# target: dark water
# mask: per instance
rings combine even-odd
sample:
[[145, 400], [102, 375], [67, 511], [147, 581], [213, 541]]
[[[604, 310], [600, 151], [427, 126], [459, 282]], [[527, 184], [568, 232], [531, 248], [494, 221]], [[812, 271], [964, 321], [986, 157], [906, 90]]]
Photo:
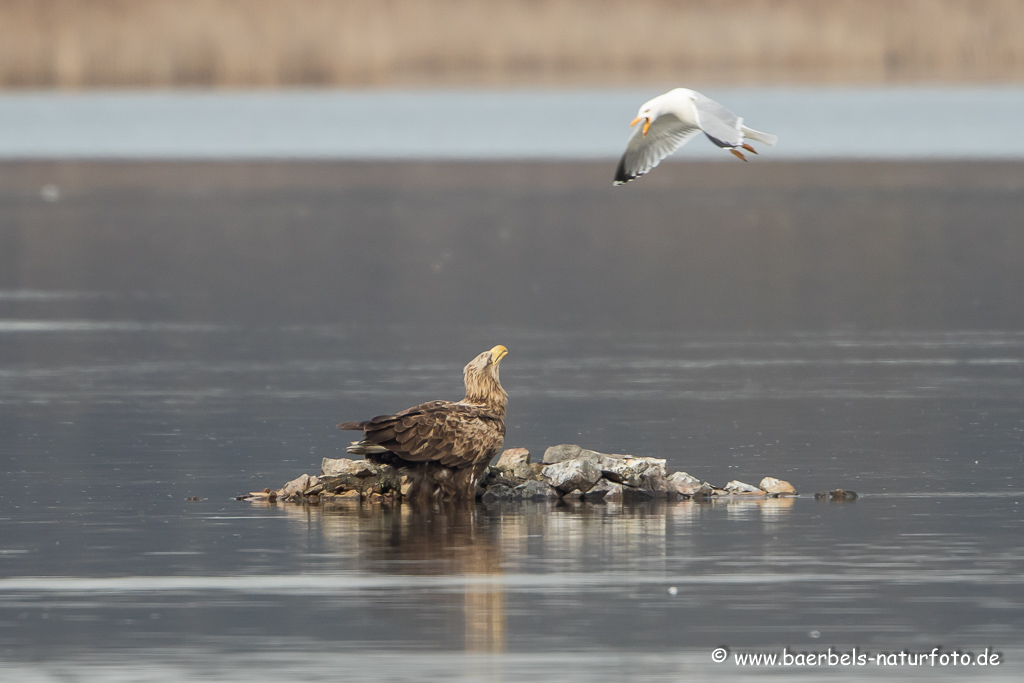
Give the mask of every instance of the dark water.
[[[772, 675], [847, 680], [874, 677], [1018, 680], [1024, 668], [1024, 390], [1024, 164], [676, 164], [628, 187], [611, 189], [607, 164], [82, 163], [0, 164], [0, 673], [23, 681], [320, 680], [732, 680]], [[540, 452], [556, 442], [668, 458], [669, 466], [718, 483], [778, 475], [805, 493], [796, 500], [559, 507], [528, 505], [439, 512], [351, 507], [327, 510], [235, 502], [232, 496], [317, 471], [322, 456], [340, 456], [347, 439], [333, 424], [460, 393], [460, 369], [469, 358], [499, 342], [511, 348], [501, 377], [511, 396], [507, 444]], [[1004, 659], [995, 667], [747, 667], [710, 660], [719, 645], [738, 653], [819, 652], [856, 647], [868, 653], [996, 650]], [[808, 494], [840, 486], [864, 494], [852, 504], [818, 503]]]

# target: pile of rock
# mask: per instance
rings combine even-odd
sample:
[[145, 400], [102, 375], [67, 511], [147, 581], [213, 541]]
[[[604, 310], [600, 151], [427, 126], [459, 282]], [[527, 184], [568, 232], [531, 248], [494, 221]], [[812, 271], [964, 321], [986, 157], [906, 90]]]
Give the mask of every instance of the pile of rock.
[[[723, 496], [764, 497], [795, 496], [797, 492], [789, 482], [766, 476], [757, 487], [737, 481], [731, 481], [723, 487], [716, 487], [685, 472], [668, 473], [665, 459], [601, 453], [570, 444], [547, 448], [541, 462], [532, 464], [529, 450], [522, 448], [506, 449], [494, 465], [489, 467], [479, 484], [477, 496], [485, 503], [507, 500], [615, 502], [692, 499], [701, 500]], [[409, 490], [408, 478], [399, 469], [362, 460], [324, 458], [320, 476], [303, 475], [276, 490], [269, 489], [238, 497], [245, 500], [294, 501], [316, 503], [337, 500], [399, 501]]]
[[606, 501], [610, 502], [667, 499], [676, 500], [690, 498], [703, 499], [715, 496], [763, 496], [796, 495], [797, 491], [791, 484], [771, 477], [764, 478], [758, 488], [734, 480], [724, 487], [716, 487], [685, 472], [668, 473], [665, 459], [601, 453], [572, 444], [565, 444], [547, 448], [541, 463], [531, 464], [527, 449], [509, 449], [504, 452], [483, 481], [481, 497], [484, 502], [508, 499]]

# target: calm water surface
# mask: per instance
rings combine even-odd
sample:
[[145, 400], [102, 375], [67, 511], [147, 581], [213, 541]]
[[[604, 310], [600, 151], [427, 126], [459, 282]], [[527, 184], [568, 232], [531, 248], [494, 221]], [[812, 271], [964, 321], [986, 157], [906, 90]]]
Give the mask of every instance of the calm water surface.
[[[641, 103], [680, 84], [667, 83], [632, 89], [301, 90], [223, 91], [0, 92], [0, 159], [118, 158], [123, 159], [451, 159], [617, 159], [629, 135], [628, 125]], [[1024, 143], [1012, 136], [978, 134], [978, 121], [1015, 121], [1024, 118], [1024, 88], [1010, 85], [945, 87], [699, 87], [703, 92], [745, 118], [751, 126], [777, 134], [781, 143], [769, 153], [772, 159], [1024, 159]], [[693, 141], [675, 158], [735, 160], [704, 138]]]
[[[6, 681], [321, 680], [738, 680], [769, 675], [834, 680], [886, 678], [1018, 680], [1024, 669], [1024, 296], [1024, 167], [1018, 164], [681, 164], [614, 191], [603, 164], [108, 164], [0, 164], [0, 668]], [[351, 506], [327, 509], [235, 502], [233, 496], [318, 471], [320, 458], [341, 456], [348, 439], [333, 424], [461, 393], [461, 366], [497, 342], [511, 348], [501, 377], [511, 396], [507, 444], [541, 451], [556, 442], [669, 459], [669, 466], [720, 484], [772, 475], [792, 481], [804, 495], [792, 500], [559, 507], [529, 504], [440, 511]], [[745, 653], [932, 650], [1002, 653], [1002, 665], [987, 668], [751, 667], [712, 663], [713, 648]], [[863, 494], [854, 504], [816, 502], [811, 493], [840, 486]]]

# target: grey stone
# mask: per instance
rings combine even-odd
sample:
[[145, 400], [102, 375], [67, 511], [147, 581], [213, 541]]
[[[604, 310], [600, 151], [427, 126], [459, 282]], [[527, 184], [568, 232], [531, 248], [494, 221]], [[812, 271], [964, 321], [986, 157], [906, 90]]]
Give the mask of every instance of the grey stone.
[[294, 499], [300, 496], [313, 486], [319, 483], [319, 477], [311, 477], [309, 474], [304, 474], [285, 484], [282, 488], [277, 491], [277, 498], [284, 500]]
[[578, 489], [582, 492], [589, 490], [601, 477], [601, 470], [591, 462], [584, 460], [567, 460], [545, 466], [542, 471], [543, 479], [552, 486], [564, 492]]
[[690, 495], [694, 500], [701, 501], [705, 500], [709, 497], [716, 494], [716, 489], [706, 482], [704, 482]]
[[518, 486], [514, 490], [523, 500], [556, 500], [560, 497], [558, 491], [547, 484], [543, 482], [534, 480]]
[[493, 466], [499, 469], [510, 470], [519, 464], [530, 465], [530, 452], [524, 448], [513, 448], [504, 450], [497, 461]]
[[510, 470], [506, 470], [506, 473], [510, 473], [515, 479], [525, 481], [535, 481], [540, 479], [540, 475], [538, 471], [533, 468], [530, 464], [523, 462], [519, 462]]
[[770, 496], [789, 495], [796, 495], [798, 492], [792, 484], [787, 481], [782, 480], [772, 477], [764, 477], [758, 486]]
[[380, 493], [400, 492], [402, 487], [401, 474], [388, 464], [378, 464], [363, 460], [335, 459], [324, 458], [322, 465], [323, 473], [320, 477], [320, 490], [330, 493], [338, 493], [350, 490], [358, 490], [365, 496], [373, 492]]
[[765, 492], [760, 488], [744, 483], [734, 479], [725, 485], [724, 490], [727, 494], [740, 495], [764, 495]]
[[513, 489], [507, 486], [501, 485], [496, 485], [489, 488], [484, 494], [481, 499], [482, 502], [486, 504], [492, 503], [503, 500], [509, 500], [517, 496], [516, 495]]
[[654, 492], [648, 489], [623, 486], [622, 489], [623, 501], [630, 502], [640, 502], [653, 500], [656, 497]]
[[667, 482], [670, 491], [678, 495], [687, 497], [692, 496], [701, 489], [703, 482], [685, 472], [675, 472], [667, 477]]
[[597, 502], [601, 501], [612, 502], [618, 502], [622, 501], [624, 497], [623, 492], [624, 488], [622, 484], [610, 481], [606, 479], [602, 478], [589, 490], [584, 494], [584, 498], [589, 502]]
[[612, 460], [602, 463], [602, 475], [610, 481], [632, 487], [640, 487], [642, 484], [642, 478], [641, 474], [634, 465], [632, 460], [620, 459], [622, 460]]
[[600, 466], [606, 461], [617, 460], [631, 457], [633, 456], [600, 453], [589, 449], [586, 449], [574, 444], [563, 444], [547, 448], [543, 457], [543, 464], [553, 464], [567, 460], [577, 459], [586, 460]]
[[666, 460], [657, 458], [625, 456], [620, 458], [612, 459], [607, 459], [601, 464], [603, 476], [610, 480], [631, 487], [642, 488], [660, 496], [664, 496], [672, 490], [667, 480]]
[[354, 460], [346, 458], [333, 459], [324, 457], [322, 461], [321, 471], [322, 475], [331, 476], [345, 476], [368, 477], [376, 476], [379, 473], [374, 464], [364, 460]]
[[656, 497], [665, 497], [672, 491], [667, 479], [666, 461], [664, 459], [648, 458], [636, 459], [642, 460], [644, 464], [641, 474], [641, 487], [654, 493]]
[[562, 444], [547, 448], [542, 459], [543, 464], [548, 465], [578, 458], [582, 453], [595, 453], [574, 444]]
[[493, 467], [488, 467], [485, 471], [478, 483], [478, 487], [484, 489], [497, 485], [504, 485], [513, 488], [521, 482], [517, 480], [511, 472]]
[[815, 500], [822, 500], [827, 499], [834, 502], [850, 502], [856, 500], [858, 496], [857, 492], [841, 489], [838, 489], [826, 492], [819, 492], [814, 494]]

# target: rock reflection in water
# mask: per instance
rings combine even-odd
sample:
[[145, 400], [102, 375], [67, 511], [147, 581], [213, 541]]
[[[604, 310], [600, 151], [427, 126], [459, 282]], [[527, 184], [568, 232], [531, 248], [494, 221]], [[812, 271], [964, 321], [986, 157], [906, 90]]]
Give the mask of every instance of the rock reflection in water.
[[507, 650], [508, 595], [510, 581], [517, 581], [517, 589], [529, 589], [530, 577], [555, 572], [573, 575], [659, 569], [671, 572], [670, 558], [700, 553], [694, 529], [704, 515], [726, 512], [727, 518], [772, 527], [793, 509], [796, 498], [747, 498], [738, 496], [708, 501], [650, 502], [638, 504], [604, 503], [508, 503], [489, 506], [458, 506], [429, 509], [408, 505], [384, 506], [353, 501], [329, 506], [282, 504], [276, 506], [319, 537], [324, 555], [337, 559], [345, 571], [377, 575], [410, 576], [409, 587], [415, 589], [415, 576], [465, 577], [460, 587], [463, 603], [464, 647], [467, 652], [503, 652]]

